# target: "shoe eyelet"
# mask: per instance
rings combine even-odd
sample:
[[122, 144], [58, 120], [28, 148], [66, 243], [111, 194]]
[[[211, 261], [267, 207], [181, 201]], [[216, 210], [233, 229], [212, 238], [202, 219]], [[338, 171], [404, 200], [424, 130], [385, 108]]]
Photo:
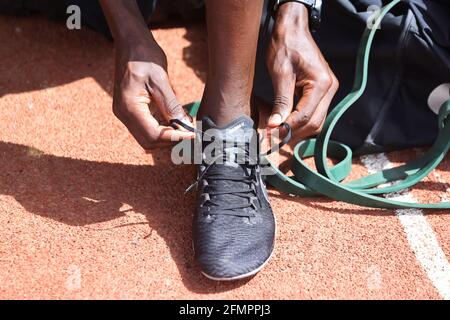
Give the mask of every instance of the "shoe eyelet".
[[251, 199], [250, 197], [250, 203], [253, 209], [256, 211], [257, 209], [255, 201], [256, 200], [258, 199], [256, 197], [252, 197]]

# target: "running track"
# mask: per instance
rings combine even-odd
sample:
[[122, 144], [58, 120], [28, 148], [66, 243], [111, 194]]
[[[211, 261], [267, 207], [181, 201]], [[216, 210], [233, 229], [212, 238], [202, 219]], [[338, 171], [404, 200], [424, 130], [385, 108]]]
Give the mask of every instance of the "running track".
[[[450, 299], [450, 216], [444, 211], [401, 210], [397, 211], [368, 209], [322, 199], [288, 197], [271, 190], [270, 195], [278, 223], [276, 251], [269, 265], [252, 280], [233, 283], [216, 283], [203, 278], [193, 262], [190, 227], [194, 204], [194, 194], [183, 196], [184, 189], [193, 181], [193, 167], [171, 165], [168, 153], [162, 150], [145, 155], [110, 111], [113, 68], [112, 45], [95, 33], [85, 30], [66, 33], [63, 26], [37, 18], [11, 18], [1, 16], [0, 21], [0, 170], [0, 298], [101, 298], [256, 299], [260, 298], [391, 299]], [[185, 104], [201, 97], [205, 75], [206, 43], [202, 26], [183, 28], [157, 29], [154, 34], [168, 54], [171, 79], [181, 101]], [[422, 201], [441, 201], [450, 198], [450, 160], [448, 156], [442, 165], [417, 187], [395, 196]], [[405, 152], [364, 157], [355, 164], [353, 177], [403, 162], [418, 155], [422, 149]]]

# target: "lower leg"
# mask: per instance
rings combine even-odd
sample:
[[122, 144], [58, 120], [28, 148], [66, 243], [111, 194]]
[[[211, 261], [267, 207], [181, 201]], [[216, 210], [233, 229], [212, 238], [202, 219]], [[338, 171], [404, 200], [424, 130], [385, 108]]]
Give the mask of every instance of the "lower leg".
[[209, 67], [206, 84], [198, 117], [209, 115], [218, 126], [224, 125], [242, 115], [250, 115], [250, 99], [253, 82], [256, 51], [260, 20], [264, 0], [206, 0], [209, 58]]

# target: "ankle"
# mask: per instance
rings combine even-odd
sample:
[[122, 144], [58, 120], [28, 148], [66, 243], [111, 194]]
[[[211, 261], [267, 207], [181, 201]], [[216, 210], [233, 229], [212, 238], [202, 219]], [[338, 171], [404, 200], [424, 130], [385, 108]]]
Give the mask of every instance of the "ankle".
[[228, 98], [220, 97], [212, 97], [209, 95], [204, 94], [199, 110], [198, 115], [199, 119], [204, 116], [208, 116], [219, 126], [225, 125], [243, 115], [249, 116], [251, 115], [250, 108], [250, 99], [245, 98], [233, 97]]

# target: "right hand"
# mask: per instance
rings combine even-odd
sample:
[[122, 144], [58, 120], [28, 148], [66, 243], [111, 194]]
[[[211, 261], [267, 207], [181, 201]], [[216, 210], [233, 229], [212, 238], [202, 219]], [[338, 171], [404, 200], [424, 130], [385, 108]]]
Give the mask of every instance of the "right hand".
[[150, 102], [154, 102], [164, 118], [168, 121], [172, 119], [178, 119], [192, 126], [192, 119], [187, 115], [182, 106], [178, 101], [170, 84], [167, 72], [167, 59], [163, 51], [149, 33], [142, 35], [138, 41], [127, 41], [116, 44], [116, 65], [113, 104], [113, 111], [115, 115], [127, 128], [140, 145], [146, 150], [173, 145], [175, 142], [185, 139], [193, 139], [196, 134], [167, 126], [161, 125], [150, 112]]
[[[270, 43], [267, 52], [267, 65], [274, 86], [275, 98], [272, 114], [267, 124], [271, 128], [277, 128], [285, 121], [292, 129], [292, 142], [316, 135], [320, 132], [326, 118], [331, 101], [338, 89], [338, 81], [319, 49], [310, 33], [308, 23], [308, 11], [304, 4], [294, 2], [290, 2], [280, 6], [275, 22]], [[294, 107], [294, 95], [300, 99]]]

